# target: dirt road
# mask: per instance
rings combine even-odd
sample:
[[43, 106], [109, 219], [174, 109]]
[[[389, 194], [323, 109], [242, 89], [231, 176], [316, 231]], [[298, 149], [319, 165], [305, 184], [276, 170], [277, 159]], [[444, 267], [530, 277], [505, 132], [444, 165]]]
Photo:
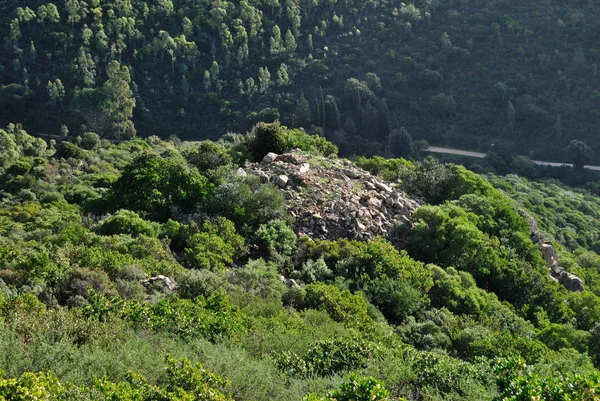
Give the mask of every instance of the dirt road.
[[[470, 157], [481, 158], [485, 158], [486, 154], [484, 153], [448, 148], [431, 146], [425, 150], [428, 152], [437, 153], [452, 154]], [[573, 165], [569, 163], [552, 162], [532, 160], [533, 163], [537, 165], [559, 167], [563, 166], [572, 167]], [[584, 168], [592, 170], [600, 171], [600, 166], [585, 165]]]

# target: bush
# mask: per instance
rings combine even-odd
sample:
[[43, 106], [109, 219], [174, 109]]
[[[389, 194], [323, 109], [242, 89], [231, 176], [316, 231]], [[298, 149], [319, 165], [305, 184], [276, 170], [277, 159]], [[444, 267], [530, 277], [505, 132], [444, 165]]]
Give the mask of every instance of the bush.
[[222, 216], [234, 222], [238, 232], [248, 235], [255, 232], [263, 224], [275, 219], [284, 219], [288, 217], [283, 196], [279, 190], [272, 185], [262, 185], [257, 176], [251, 176], [241, 179], [235, 179], [220, 186], [216, 189], [214, 194], [209, 200], [204, 210], [211, 215]]
[[296, 250], [296, 236], [293, 230], [282, 220], [272, 220], [267, 223], [260, 226], [256, 233], [256, 241], [263, 256], [270, 257], [278, 255], [288, 258], [292, 256]]
[[305, 283], [325, 282], [330, 281], [333, 277], [333, 271], [329, 268], [322, 257], [316, 260], [310, 259], [304, 263], [303, 263], [301, 271], [295, 271], [292, 273], [293, 277], [300, 280]]
[[343, 258], [336, 264], [336, 274], [353, 280], [358, 288], [366, 288], [372, 280], [379, 278], [386, 277], [394, 279], [403, 278], [422, 293], [426, 293], [433, 283], [430, 274], [423, 264], [410, 258], [405, 251], [398, 251], [383, 238], [378, 238], [369, 242], [360, 242], [342, 252]]
[[279, 154], [283, 153], [285, 151], [284, 134], [284, 127], [281, 126], [279, 122], [269, 123], [261, 122], [255, 125], [246, 138], [247, 146], [255, 161], [260, 162], [267, 153], [272, 152]]
[[186, 160], [201, 171], [213, 170], [231, 163], [231, 157], [229, 156], [225, 147], [217, 143], [210, 141], [202, 141], [193, 147], [188, 148], [183, 151], [183, 154]]
[[97, 149], [100, 145], [101, 141], [99, 135], [93, 132], [85, 132], [82, 136], [78, 138], [78, 145], [82, 148], [88, 150], [92, 150]]
[[313, 135], [307, 134], [302, 128], [298, 129], [288, 129], [287, 127], [283, 127], [283, 135], [282, 139], [284, 151], [289, 151], [293, 149], [298, 148], [304, 151], [316, 153], [324, 156], [337, 155], [338, 151], [338, 147], [323, 137], [317, 134]]
[[244, 238], [237, 234], [233, 222], [223, 217], [219, 217], [213, 221], [207, 220], [203, 223], [202, 231], [191, 235], [188, 239], [185, 251], [185, 260], [189, 267], [194, 268], [204, 268], [212, 270], [221, 270], [234, 263], [234, 258], [239, 258], [243, 256], [244, 252]]
[[367, 288], [366, 292], [371, 302], [380, 309], [384, 316], [392, 323], [398, 324], [404, 321], [405, 318], [419, 310], [423, 305], [422, 301], [423, 297], [421, 293], [410, 285], [410, 283], [402, 279], [393, 279], [386, 277], [373, 280]]
[[109, 216], [96, 226], [95, 231], [102, 235], [106, 235], [127, 234], [136, 237], [142, 235], [153, 237], [156, 236], [156, 231], [155, 224], [141, 218], [134, 212], [127, 210], [119, 210], [114, 214]]
[[329, 339], [316, 341], [307, 351], [300, 355], [288, 351], [277, 356], [276, 361], [279, 370], [292, 377], [297, 377], [328, 376], [354, 370], [365, 368], [369, 359], [379, 356], [383, 350], [379, 345], [366, 341], [358, 339], [347, 340], [345, 339]]
[[496, 361], [494, 368], [494, 374], [496, 375], [499, 392], [493, 401], [523, 401], [537, 399], [541, 399], [549, 401], [560, 401], [565, 399], [587, 401], [592, 401], [596, 399], [596, 394], [600, 393], [600, 378], [597, 373], [590, 373], [583, 375], [572, 375], [559, 373], [550, 377], [542, 377], [532, 371], [522, 358], [516, 357], [508, 357]]
[[279, 300], [281, 296], [285, 291], [285, 286], [277, 271], [277, 266], [271, 263], [267, 263], [261, 259], [249, 261], [244, 267], [232, 270], [229, 275], [229, 283], [243, 289], [247, 292], [257, 295], [263, 298]]
[[291, 291], [286, 298], [286, 302], [297, 309], [301, 310], [308, 309], [313, 309], [325, 311], [330, 315], [332, 319], [338, 322], [352, 323], [360, 325], [372, 323], [372, 319], [368, 316], [368, 303], [362, 294], [353, 294], [347, 290], [340, 290], [338, 287], [321, 283], [308, 284], [304, 289]]
[[199, 297], [199, 296], [208, 297], [217, 291], [222, 290], [226, 285], [226, 276], [224, 273], [209, 271], [211, 270], [187, 270], [178, 277], [178, 285], [177, 290], [180, 297], [187, 299], [193, 299]]
[[71, 142], [63, 141], [56, 146], [56, 151], [54, 155], [57, 158], [62, 158], [67, 159], [71, 158], [79, 160], [83, 160], [86, 159], [86, 152]]
[[[325, 397], [321, 397], [316, 394], [309, 394], [303, 398], [303, 401], [384, 401], [391, 400], [390, 394], [385, 388], [383, 382], [372, 377], [360, 378], [356, 374], [351, 374], [348, 378], [342, 385], [340, 389], [329, 392]], [[403, 401], [401, 399], [397, 401]]]
[[146, 214], [150, 217], [159, 221], [166, 221], [172, 213], [172, 208], [177, 207], [187, 211], [191, 210], [208, 195], [210, 187], [207, 179], [199, 174], [196, 170], [191, 170], [177, 161], [150, 153], [145, 153], [135, 158], [129, 165], [124, 168], [121, 176], [111, 187], [104, 198], [113, 209], [126, 209]]

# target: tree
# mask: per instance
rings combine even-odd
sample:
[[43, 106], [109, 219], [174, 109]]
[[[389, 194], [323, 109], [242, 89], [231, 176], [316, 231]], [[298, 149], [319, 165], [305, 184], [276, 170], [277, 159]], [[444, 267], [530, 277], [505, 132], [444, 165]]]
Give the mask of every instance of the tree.
[[293, 123], [292, 121], [293, 126], [300, 127], [309, 127], [312, 121], [312, 115], [309, 102], [304, 96], [304, 93], [303, 92], [298, 100], [296, 107], [296, 110], [293, 117]]
[[267, 93], [271, 84], [271, 75], [267, 67], [260, 67], [259, 70], [259, 89], [262, 94]]
[[567, 147], [566, 151], [568, 159], [574, 166], [575, 169], [583, 169], [583, 165], [591, 160], [593, 153], [592, 149], [588, 146], [582, 141], [574, 139], [570, 141], [569, 145]]
[[73, 103], [74, 107], [88, 123], [88, 129], [101, 135], [107, 135], [119, 138], [130, 138], [135, 136], [135, 128], [131, 119], [136, 102], [130, 87], [131, 80], [128, 68], [120, 65], [118, 61], [112, 61], [106, 68], [108, 79], [100, 89], [85, 88], [75, 92]]
[[281, 32], [279, 26], [275, 24], [272, 31], [272, 35], [270, 41], [270, 52], [271, 56], [277, 56], [284, 50], [281, 36]]
[[266, 154], [270, 152], [274, 152], [279, 154], [284, 151], [284, 139], [283, 135], [284, 127], [281, 126], [279, 122], [269, 123], [261, 123], [263, 122], [257, 124], [247, 136], [246, 140], [248, 148], [252, 155], [255, 161], [261, 161]]
[[292, 57], [294, 53], [296, 50], [297, 46], [295, 38], [293, 34], [289, 29], [286, 33], [285, 38], [285, 50], [289, 57]]
[[60, 102], [62, 105], [62, 100], [65, 95], [65, 89], [60, 79], [56, 79], [54, 82], [48, 81], [47, 86], [47, 92], [51, 102], [55, 105]]
[[401, 157], [405, 158], [410, 156], [413, 152], [413, 142], [412, 137], [404, 127], [402, 127], [399, 129], [393, 130], [388, 137], [388, 149], [393, 157]]
[[171, 216], [172, 208], [177, 207], [190, 211], [202, 200], [207, 196], [209, 188], [208, 180], [194, 169], [190, 170], [175, 160], [164, 158], [158, 155], [150, 153], [144, 153], [137, 157], [124, 169], [122, 174], [109, 190], [105, 197], [110, 209], [116, 210], [121, 209], [126, 209], [142, 213], [142, 217], [146, 215], [160, 221], [165, 221]]
[[0, 170], [5, 169], [10, 166], [13, 162], [17, 160], [19, 156], [19, 150], [13, 136], [8, 133], [4, 130], [0, 129], [0, 148], [3, 150], [0, 153]]
[[280, 87], [284, 87], [289, 85], [290, 84], [290, 80], [288, 74], [288, 69], [287, 65], [282, 63], [280, 67], [277, 72], [277, 85]]

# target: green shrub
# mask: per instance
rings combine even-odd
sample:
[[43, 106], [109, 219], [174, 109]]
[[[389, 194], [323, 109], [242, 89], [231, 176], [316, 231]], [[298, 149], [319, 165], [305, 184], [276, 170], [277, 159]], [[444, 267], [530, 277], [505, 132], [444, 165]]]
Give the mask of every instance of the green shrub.
[[322, 257], [316, 260], [309, 259], [308, 261], [304, 262], [300, 271], [296, 271], [292, 272], [293, 277], [300, 280], [305, 283], [326, 282], [330, 281], [333, 277], [333, 272], [327, 265]]
[[384, 277], [373, 280], [366, 289], [366, 293], [372, 303], [377, 306], [390, 323], [397, 324], [403, 322], [406, 317], [418, 311], [423, 305], [423, 295], [416, 289], [410, 285], [410, 283], [403, 279], [395, 279]]
[[202, 141], [193, 146], [183, 150], [183, 155], [188, 162], [202, 172], [204, 171], [213, 170], [231, 163], [231, 159], [225, 147], [217, 143], [210, 141]]
[[207, 220], [203, 223], [202, 231], [189, 236], [185, 250], [185, 260], [188, 266], [194, 268], [204, 268], [212, 270], [221, 270], [230, 265], [234, 262], [234, 258], [240, 258], [244, 252], [244, 238], [236, 233], [234, 223], [223, 217], [219, 217], [213, 221]]
[[63, 141], [56, 146], [56, 151], [54, 155], [57, 158], [62, 158], [67, 159], [71, 158], [79, 160], [83, 160], [86, 159], [86, 152], [71, 142]]
[[367, 314], [368, 304], [363, 295], [359, 293], [353, 294], [347, 290], [342, 291], [338, 287], [321, 283], [310, 284], [300, 290], [292, 291], [287, 299], [288, 303], [300, 310], [311, 308], [328, 312], [332, 319], [339, 322], [358, 324], [367, 324], [373, 320]]
[[113, 214], [110, 215], [96, 226], [95, 231], [102, 235], [128, 234], [134, 237], [144, 235], [154, 237], [156, 234], [155, 224], [141, 218], [134, 212], [127, 210], [120, 210]]
[[287, 127], [283, 127], [283, 132], [282, 139], [284, 151], [289, 151], [297, 148], [304, 151], [316, 153], [324, 156], [337, 155], [338, 151], [338, 147], [323, 137], [317, 134], [313, 135], [307, 134], [302, 128], [298, 129], [288, 129]]
[[268, 263], [261, 259], [256, 260], [251, 260], [244, 266], [240, 268], [231, 270], [228, 279], [229, 283], [241, 288], [248, 292], [259, 296], [266, 299], [275, 299], [279, 300], [285, 289], [284, 283], [280, 280], [276, 265], [272, 263]]
[[193, 299], [201, 296], [208, 297], [217, 291], [222, 290], [226, 285], [226, 274], [205, 269], [201, 270], [187, 270], [178, 277], [178, 284], [177, 291], [180, 297], [187, 299]]
[[209, 192], [210, 186], [207, 179], [199, 174], [196, 170], [191, 170], [172, 159], [164, 158], [152, 153], [144, 153], [135, 158], [130, 164], [126, 166], [118, 180], [112, 186], [104, 198], [113, 210], [124, 209], [145, 213], [151, 218], [161, 221], [167, 220], [171, 215], [173, 207], [178, 207], [188, 211], [192, 210], [197, 204], [205, 199]]
[[269, 123], [261, 122], [254, 126], [247, 136], [246, 140], [247, 146], [254, 160], [255, 161], [260, 162], [267, 153], [272, 152], [279, 154], [283, 153], [285, 150], [285, 146], [283, 134], [285, 128], [281, 126], [279, 122]]
[[261, 252], [261, 256], [267, 257], [271, 259], [275, 259], [279, 256], [287, 260], [296, 252], [296, 243], [297, 239], [293, 230], [282, 220], [272, 220], [267, 223], [260, 226], [256, 232], [256, 242]]
[[379, 278], [386, 277], [394, 279], [401, 278], [407, 281], [415, 288], [424, 293], [428, 291], [432, 284], [431, 274], [423, 264], [410, 258], [406, 252], [397, 250], [383, 238], [378, 238], [369, 242], [360, 242], [348, 247], [342, 251], [342, 257], [335, 267], [336, 274], [353, 280], [358, 288], [364, 288], [369, 285], [370, 281]]
[[563, 374], [559, 371], [551, 377], [542, 377], [532, 372], [523, 359], [518, 357], [510, 357], [497, 360], [494, 367], [499, 392], [494, 401], [526, 401], [537, 399], [551, 401], [573, 400], [590, 401], [595, 400], [600, 392], [600, 375], [596, 372], [580, 375]]
[[[372, 377], [360, 378], [356, 374], [351, 374], [348, 378], [342, 385], [340, 389], [329, 392], [326, 396], [322, 397], [312, 393], [304, 397], [302, 401], [384, 401], [391, 400], [390, 394], [385, 388], [383, 382]], [[402, 401], [402, 398], [397, 401]]]
[[88, 150], [92, 150], [97, 149], [100, 145], [101, 141], [99, 135], [93, 132], [86, 132], [80, 137], [78, 137], [78, 145], [82, 148]]
[[211, 215], [224, 217], [234, 222], [238, 231], [246, 235], [255, 232], [259, 226], [275, 219], [284, 219], [288, 218], [282, 193], [275, 186], [261, 184], [258, 177], [250, 176], [242, 179], [234, 179], [219, 186], [207, 203], [204, 210]]
[[288, 376], [295, 377], [327, 376], [355, 370], [365, 368], [369, 359], [378, 357], [382, 352], [382, 347], [374, 343], [358, 339], [354, 339], [350, 341], [345, 339], [327, 339], [314, 342], [307, 351], [300, 355], [288, 351], [277, 356], [276, 361], [278, 368]]

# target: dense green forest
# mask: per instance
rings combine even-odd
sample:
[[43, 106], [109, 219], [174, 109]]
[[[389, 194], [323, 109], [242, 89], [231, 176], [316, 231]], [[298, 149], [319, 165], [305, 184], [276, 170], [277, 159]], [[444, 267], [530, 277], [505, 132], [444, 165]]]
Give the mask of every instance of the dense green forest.
[[133, 0], [61, 0], [54, 3], [35, 1], [24, 3], [0, 0], [0, 36], [5, 42], [0, 54], [0, 126], [20, 121], [30, 133], [77, 136], [89, 131], [111, 138], [158, 135], [163, 138], [173, 135], [186, 139], [215, 139], [229, 131], [244, 132], [258, 122], [278, 119], [285, 124], [319, 132], [338, 145], [342, 154], [385, 154], [403, 157], [410, 137], [440, 144], [518, 154], [541, 160], [569, 160], [568, 144], [575, 139], [588, 162], [600, 164], [591, 150], [599, 150], [596, 122], [600, 108], [600, 93], [597, 88], [599, 51], [596, 38], [600, 35], [600, 7], [595, 1], [517, 0], [419, 0], [403, 3], [384, 0], [247, 0], [243, 1]]
[[[91, 132], [62, 143], [30, 136], [17, 124], [0, 130], [0, 363], [0, 397], [7, 400], [462, 400], [596, 400], [600, 392], [600, 255], [600, 200], [581, 189], [576, 191], [555, 183], [538, 183], [514, 176], [480, 176], [460, 166], [427, 159], [421, 162], [377, 157], [348, 160], [336, 158], [337, 147], [323, 138], [274, 124], [258, 124], [245, 135], [229, 134], [218, 141], [184, 142], [153, 137], [113, 143]], [[560, 264], [583, 280], [583, 290], [570, 291], [551, 278], [540, 248], [549, 240], [557, 251]], [[322, 229], [318, 235], [302, 234], [308, 217], [320, 225], [334, 217], [316, 213], [348, 204], [336, 224], [345, 234]], [[357, 240], [383, 222], [395, 222], [389, 231], [368, 241]], [[315, 195], [319, 186], [329, 189], [333, 196], [323, 199]], [[350, 198], [363, 205], [352, 213]], [[384, 210], [401, 211], [398, 220]]]

